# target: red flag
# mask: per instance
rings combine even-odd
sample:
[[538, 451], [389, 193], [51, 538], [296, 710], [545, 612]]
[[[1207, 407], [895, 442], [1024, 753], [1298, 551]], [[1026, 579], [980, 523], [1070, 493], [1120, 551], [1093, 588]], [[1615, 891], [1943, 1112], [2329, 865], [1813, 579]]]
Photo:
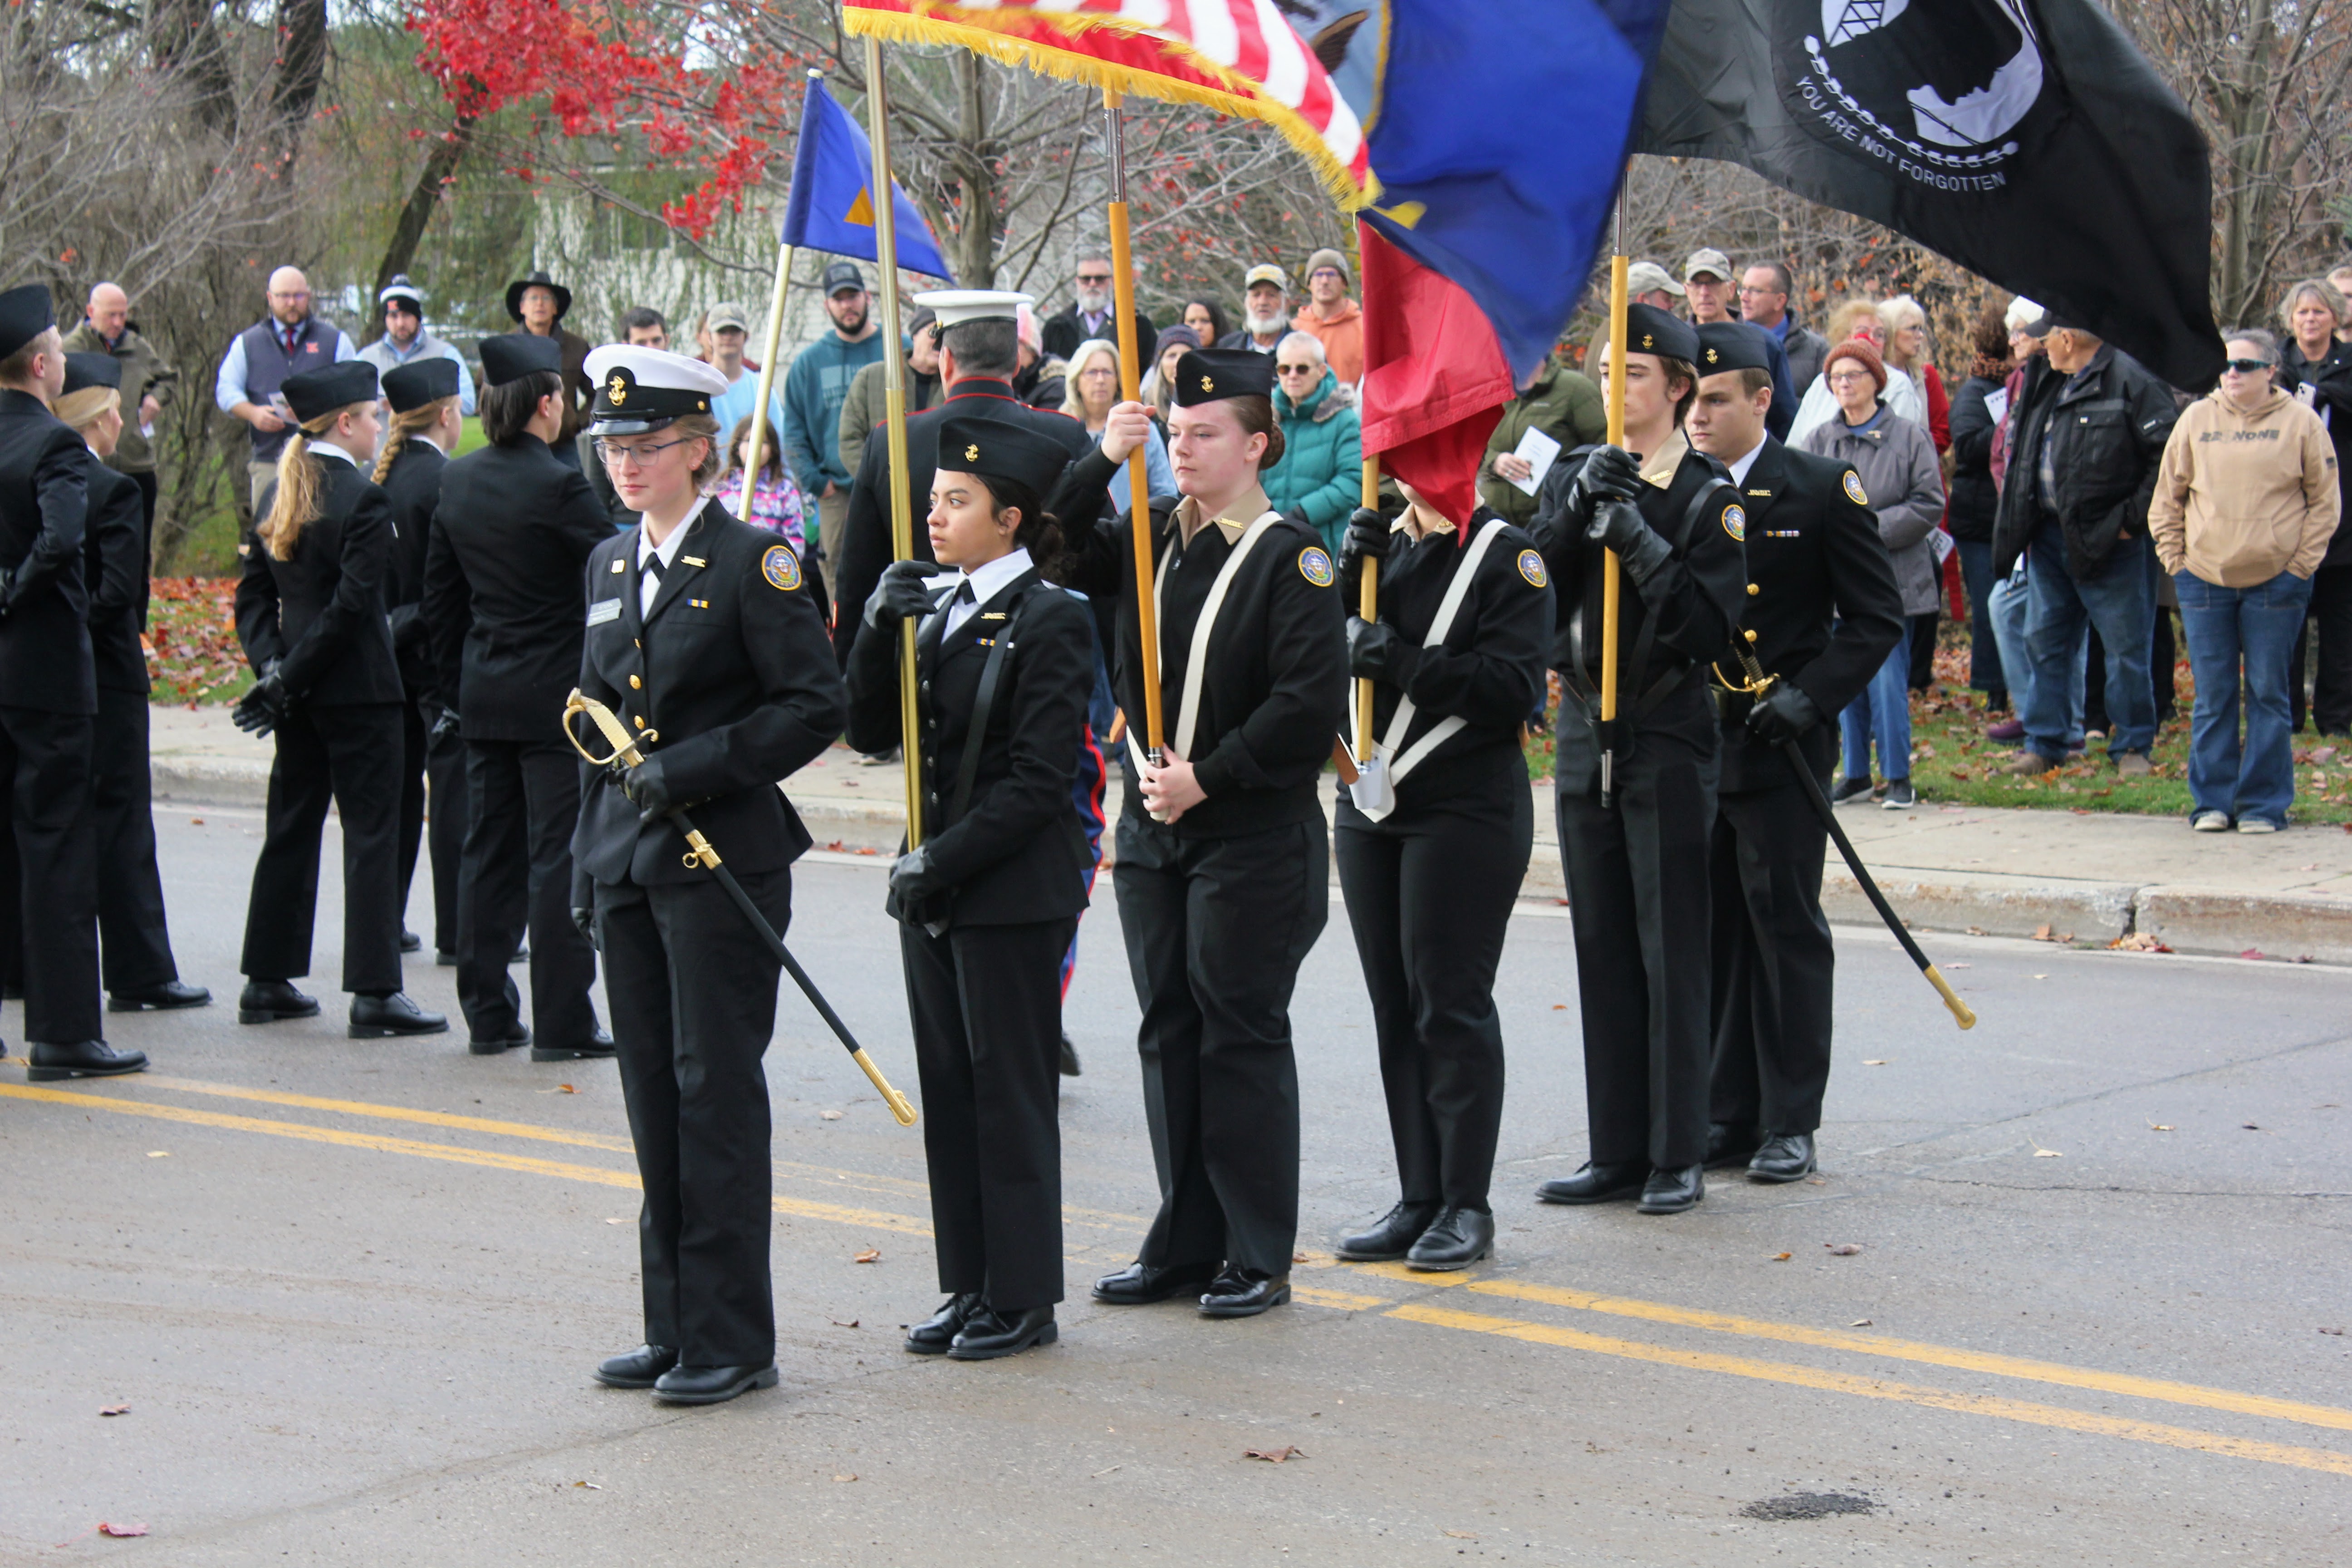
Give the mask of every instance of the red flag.
[[1362, 449], [1381, 456], [1384, 468], [1421, 494], [1450, 520], [1464, 525], [1476, 506], [1476, 470], [1503, 405], [1516, 395], [1513, 378], [1490, 322], [1465, 290], [1360, 225], [1365, 365], [1361, 401]]

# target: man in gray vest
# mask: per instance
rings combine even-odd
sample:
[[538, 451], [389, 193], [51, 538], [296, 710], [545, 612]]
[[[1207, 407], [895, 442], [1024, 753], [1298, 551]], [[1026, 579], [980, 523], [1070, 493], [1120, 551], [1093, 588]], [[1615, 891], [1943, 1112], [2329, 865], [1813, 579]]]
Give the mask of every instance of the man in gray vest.
[[252, 446], [247, 468], [252, 506], [257, 513], [263, 490], [275, 479], [277, 459], [293, 427], [277, 395], [289, 375], [357, 357], [355, 349], [346, 333], [312, 313], [312, 298], [307, 277], [290, 265], [274, 270], [268, 283], [268, 318], [237, 335], [221, 364], [215, 384], [215, 405], [249, 426]]

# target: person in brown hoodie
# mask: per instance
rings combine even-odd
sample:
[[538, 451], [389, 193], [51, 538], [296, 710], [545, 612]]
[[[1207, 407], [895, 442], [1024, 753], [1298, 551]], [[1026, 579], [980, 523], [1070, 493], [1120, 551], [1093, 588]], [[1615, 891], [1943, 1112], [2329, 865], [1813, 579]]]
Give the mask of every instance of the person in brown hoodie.
[[[2294, 790], [2287, 680], [2290, 656], [2305, 615], [2315, 573], [2342, 515], [2334, 447], [2326, 427], [2308, 406], [2273, 384], [2280, 347], [2270, 332], [2250, 327], [2228, 334], [2226, 367], [2219, 388], [2180, 416], [2163, 453], [2149, 508], [2150, 534], [2159, 561], [2176, 584], [2196, 687], [2189, 770], [2193, 829], [2270, 833], [2284, 827]], [[2242, 744], [2239, 733], [2239, 670], [2242, 660], [2246, 716]]]

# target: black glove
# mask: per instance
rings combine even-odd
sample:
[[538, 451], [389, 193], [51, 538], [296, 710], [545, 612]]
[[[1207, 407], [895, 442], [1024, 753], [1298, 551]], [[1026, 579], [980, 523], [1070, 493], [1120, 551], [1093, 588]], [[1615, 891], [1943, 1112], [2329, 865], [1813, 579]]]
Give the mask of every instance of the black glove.
[[1351, 675], [1381, 681], [1402, 688], [1408, 683], [1417, 665], [1420, 649], [1402, 637], [1393, 627], [1351, 616], [1345, 624]]
[[1758, 741], [1774, 747], [1802, 735], [1822, 721], [1823, 714], [1811, 697], [1801, 689], [1782, 679], [1753, 705], [1746, 721], [1748, 729]]
[[259, 736], [267, 736], [285, 720], [289, 699], [274, 663], [233, 709], [232, 719], [237, 729]]
[[929, 580], [949, 570], [935, 563], [911, 559], [893, 562], [884, 572], [864, 608], [863, 618], [867, 625], [885, 629], [903, 620], [919, 619], [931, 609], [934, 596]]
[[1636, 506], [1628, 500], [1604, 500], [1586, 531], [1586, 539], [1614, 552], [1637, 584], [1647, 581], [1671, 556], [1671, 545], [1650, 527]]
[[428, 736], [429, 743], [437, 745], [446, 739], [456, 738], [458, 734], [461, 721], [458, 710], [444, 705], [439, 710]]
[[946, 883], [937, 874], [931, 863], [929, 847], [925, 846], [898, 857], [888, 874], [888, 889], [897, 897], [902, 909], [909, 910], [946, 890]]
[[572, 919], [585, 942], [594, 950], [601, 951], [601, 945], [596, 930], [593, 906], [573, 906], [571, 910]]
[[1588, 529], [1603, 502], [1610, 500], [1632, 501], [1640, 496], [1642, 486], [1638, 463], [1630, 452], [1619, 447], [1604, 445], [1594, 450], [1570, 481], [1564, 504], [1569, 519]]
[[1358, 508], [1352, 513], [1340, 542], [1339, 569], [1342, 584], [1351, 585], [1359, 582], [1361, 563], [1365, 559], [1384, 560], [1389, 552], [1391, 540], [1391, 529], [1389, 521], [1373, 509]]
[[623, 780], [623, 791], [626, 798], [638, 807], [642, 816], [648, 819], [663, 816], [676, 804], [667, 786], [662, 759], [647, 758], [627, 772]]

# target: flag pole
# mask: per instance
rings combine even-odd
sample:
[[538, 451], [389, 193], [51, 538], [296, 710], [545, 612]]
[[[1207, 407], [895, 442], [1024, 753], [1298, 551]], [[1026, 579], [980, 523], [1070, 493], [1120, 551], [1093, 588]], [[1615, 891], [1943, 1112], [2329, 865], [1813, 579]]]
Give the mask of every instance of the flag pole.
[[[905, 398], [905, 351], [901, 337], [896, 238], [896, 199], [890, 167], [886, 85], [880, 39], [870, 34], [865, 39], [869, 132], [873, 167], [869, 196], [875, 215], [882, 303], [881, 334], [884, 338], [886, 416], [893, 560], [912, 558], [912, 506], [908, 486], [908, 466]], [[912, 849], [924, 840], [915, 621], [900, 620], [900, 705], [908, 845]]]
[[[1625, 402], [1629, 261], [1625, 247], [1626, 183], [1630, 180], [1630, 163], [1619, 187], [1610, 291], [1611, 353], [1607, 384], [1607, 437], [1610, 445], [1622, 447], [1625, 438]], [[1614, 551], [1604, 551], [1602, 619], [1603, 646], [1600, 699], [1601, 742], [1600, 794], [1604, 810], [1612, 799], [1618, 707], [1621, 563]]]
[[[1119, 90], [1106, 87], [1103, 95], [1110, 191], [1108, 208], [1122, 401], [1139, 402], [1139, 349], [1134, 326], [1135, 306]], [[1153, 557], [1148, 477], [1144, 450], [1139, 448], [1127, 460], [1130, 481], [1130, 509], [1148, 760], [1155, 766], [1162, 763], [1164, 740], [1159, 637], [1152, 595]]]
[[[1360, 764], [1369, 764], [1373, 755], [1374, 688], [1370, 678], [1358, 679], [1356, 697], [1356, 751]], [[1358, 616], [1366, 622], [1378, 621], [1378, 559], [1368, 555], [1361, 561]], [[1377, 453], [1363, 456], [1361, 468], [1361, 505], [1365, 510], [1378, 510], [1381, 463]]]
[[[736, 512], [739, 519], [748, 520], [758, 473], [766, 456], [763, 437], [776, 379], [776, 365], [789, 281], [795, 247], [782, 243], [772, 287], [761, 356], [754, 417], [749, 434], [749, 449], [745, 456], [744, 479]], [[822, 73], [812, 69], [806, 74], [812, 82], [822, 80]]]

